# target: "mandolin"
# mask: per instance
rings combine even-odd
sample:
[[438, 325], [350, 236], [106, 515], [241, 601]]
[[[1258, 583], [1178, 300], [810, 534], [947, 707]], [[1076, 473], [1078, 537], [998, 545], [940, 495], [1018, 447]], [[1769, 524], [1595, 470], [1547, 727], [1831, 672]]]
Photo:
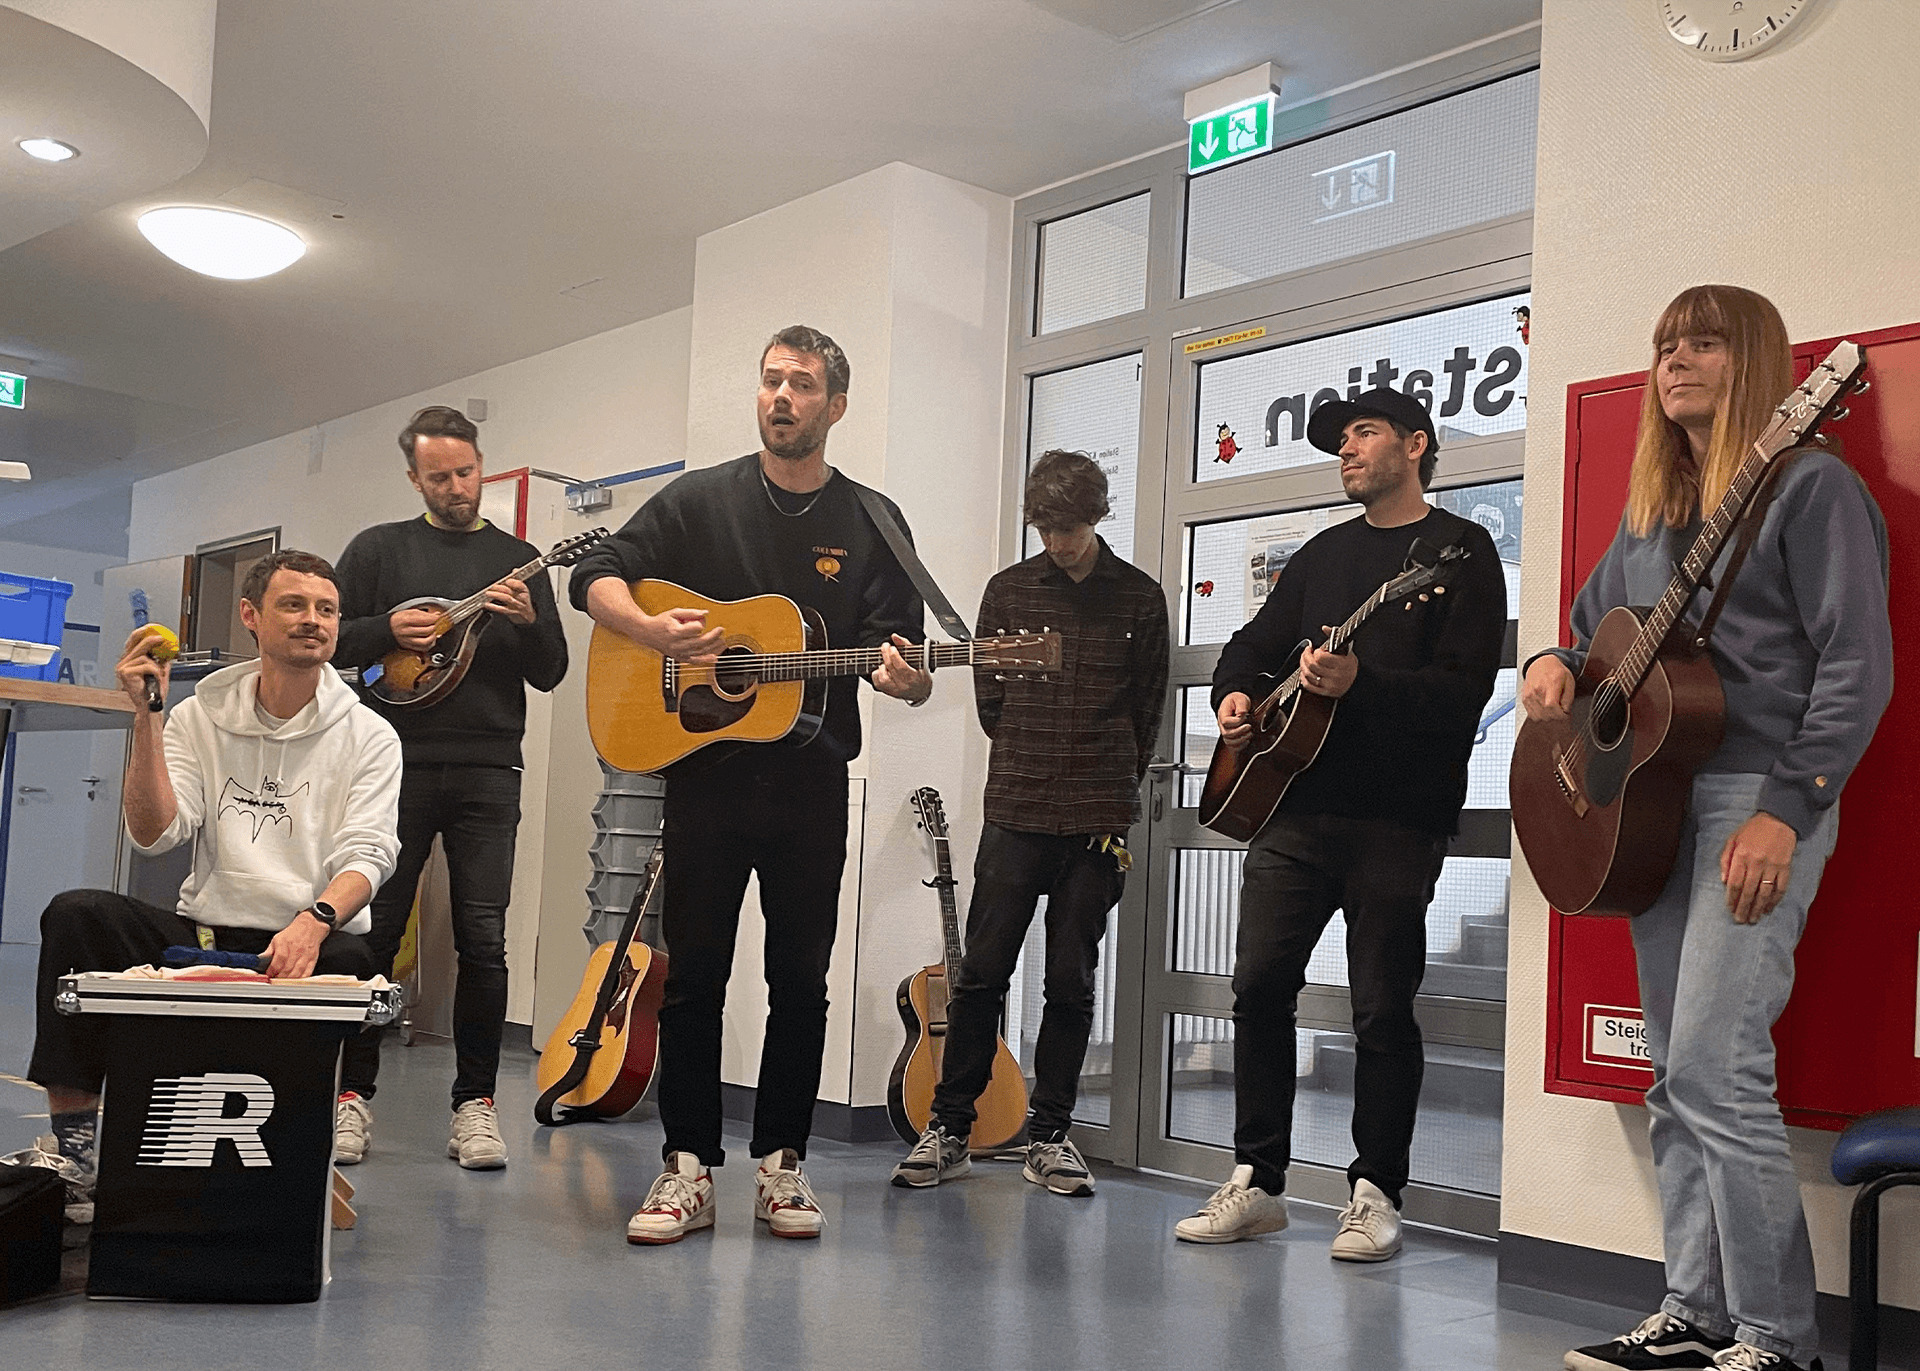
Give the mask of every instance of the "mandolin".
[[[1298, 667], [1250, 712], [1253, 734], [1244, 747], [1232, 750], [1222, 742], [1215, 745], [1197, 812], [1201, 824], [1238, 841], [1249, 841], [1271, 818], [1294, 779], [1314, 763], [1331, 727], [1339, 700], [1303, 690]], [[1423, 538], [1414, 540], [1404, 572], [1381, 585], [1349, 618], [1331, 631], [1325, 646], [1331, 652], [1343, 651], [1363, 623], [1383, 605], [1431, 590], [1436, 595], [1445, 591], [1439, 583], [1450, 567], [1470, 554], [1456, 543], [1436, 552]]]
[[[457, 603], [436, 597], [417, 597], [396, 605], [390, 613], [405, 609], [434, 608], [442, 611], [433, 648], [423, 651], [397, 647], [362, 673], [362, 681], [381, 702], [401, 708], [426, 708], [438, 703], [454, 691], [469, 670], [481, 636], [494, 617], [487, 612], [485, 588]], [[603, 527], [564, 539], [547, 553], [500, 578], [524, 581], [548, 567], [573, 564], [594, 544], [609, 536]]]
[[[700, 749], [721, 742], [809, 742], [823, 723], [827, 681], [835, 676], [869, 676], [882, 665], [879, 647], [830, 650], [821, 616], [775, 594], [728, 602], [712, 601], [669, 581], [643, 580], [629, 585], [636, 605], [652, 616], [678, 607], [705, 611], [707, 627], [726, 631], [716, 658], [679, 662], [600, 625], [595, 627], [590, 644], [587, 685], [587, 720], [595, 749], [608, 766], [632, 772], [654, 773]], [[1061, 645], [1058, 633], [1041, 632], [899, 648], [908, 663], [933, 668], [964, 665], [1007, 672], [1048, 672], [1060, 668]]]
[[[1675, 861], [1694, 772], [1722, 742], [1725, 720], [1724, 690], [1707, 652], [1709, 630], [1683, 623], [1682, 614], [1708, 579], [1728, 537], [1751, 510], [1755, 519], [1783, 454], [1810, 439], [1847, 396], [1864, 387], [1865, 354], [1858, 345], [1843, 341], [1776, 409], [1774, 418], [1745, 457], [1720, 505], [1703, 526], [1654, 607], [1616, 606], [1597, 625], [1567, 717], [1522, 722], [1510, 762], [1509, 790], [1515, 831], [1529, 866], [1548, 903], [1564, 913], [1635, 915], [1650, 906], [1665, 886]], [[1718, 575], [1723, 584], [1736, 574], [1744, 546], [1738, 545]]]
[[543, 1125], [562, 1125], [589, 1119], [616, 1119], [631, 1110], [645, 1095], [656, 1069], [658, 1057], [658, 1018], [669, 958], [637, 938], [637, 930], [658, 887], [663, 865], [663, 844], [656, 844], [618, 938], [600, 945], [591, 956], [579, 991], [550, 1036], [537, 1064], [535, 1118]]
[[[911, 800], [936, 850], [936, 878], [924, 883], [938, 890], [942, 909], [943, 959], [910, 975], [899, 984], [897, 1001], [907, 1038], [893, 1069], [888, 1088], [888, 1114], [896, 1132], [908, 1143], [916, 1142], [931, 1120], [933, 1095], [941, 1077], [949, 986], [953, 984], [963, 954], [949, 841], [941, 798], [933, 787], [921, 787]], [[972, 1152], [993, 1152], [1017, 1138], [1027, 1122], [1028, 1094], [1021, 1067], [1003, 1038], [997, 1038], [993, 1069], [988, 1084], [976, 1103], [976, 1119], [968, 1142]]]

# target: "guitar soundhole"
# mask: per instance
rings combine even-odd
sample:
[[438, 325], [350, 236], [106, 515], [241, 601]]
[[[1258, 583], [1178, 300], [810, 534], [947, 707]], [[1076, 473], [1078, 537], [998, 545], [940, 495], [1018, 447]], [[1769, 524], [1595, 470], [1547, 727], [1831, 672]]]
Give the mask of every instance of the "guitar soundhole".
[[1607, 679], [1596, 691], [1593, 697], [1589, 719], [1590, 732], [1596, 745], [1603, 750], [1613, 750], [1626, 734], [1629, 717], [1628, 699], [1612, 679]]
[[743, 665], [730, 665], [730, 660], [744, 659], [753, 656], [753, 648], [743, 644], [730, 647], [721, 654], [714, 668], [714, 688], [718, 694], [731, 699], [738, 699], [752, 691], [760, 683], [757, 672]]

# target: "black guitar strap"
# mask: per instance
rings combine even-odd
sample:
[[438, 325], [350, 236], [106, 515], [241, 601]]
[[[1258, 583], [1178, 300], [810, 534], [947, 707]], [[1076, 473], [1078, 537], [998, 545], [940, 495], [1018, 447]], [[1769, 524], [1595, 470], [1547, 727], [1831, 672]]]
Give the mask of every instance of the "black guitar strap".
[[889, 511], [878, 492], [855, 481], [854, 487], [865, 510], [943, 629], [956, 641], [968, 641], [972, 635], [966, 623], [957, 613], [916, 553], [906, 535]]
[[1805, 449], [1789, 450], [1774, 461], [1742, 517], [1737, 538], [1713, 588], [1713, 595], [1698, 628], [1691, 635], [1692, 646], [1697, 650], [1705, 649], [1738, 573], [1756, 539], [1785, 470]]

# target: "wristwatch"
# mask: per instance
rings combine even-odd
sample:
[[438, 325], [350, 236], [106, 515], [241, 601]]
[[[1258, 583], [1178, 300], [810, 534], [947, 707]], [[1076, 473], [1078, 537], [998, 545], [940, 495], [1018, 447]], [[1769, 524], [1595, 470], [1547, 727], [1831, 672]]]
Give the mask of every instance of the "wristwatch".
[[311, 913], [316, 919], [332, 929], [337, 926], [338, 913], [329, 903], [317, 900], [312, 903], [307, 912]]

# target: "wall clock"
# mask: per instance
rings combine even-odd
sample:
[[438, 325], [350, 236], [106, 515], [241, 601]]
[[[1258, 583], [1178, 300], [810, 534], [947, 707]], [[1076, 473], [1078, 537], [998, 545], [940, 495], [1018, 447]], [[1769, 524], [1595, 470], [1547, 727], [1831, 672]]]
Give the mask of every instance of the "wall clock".
[[1660, 19], [1669, 36], [1697, 57], [1713, 61], [1732, 61], [1748, 58], [1776, 44], [1786, 34], [1800, 25], [1808, 13], [1816, 8], [1817, 0], [1655, 0]]

